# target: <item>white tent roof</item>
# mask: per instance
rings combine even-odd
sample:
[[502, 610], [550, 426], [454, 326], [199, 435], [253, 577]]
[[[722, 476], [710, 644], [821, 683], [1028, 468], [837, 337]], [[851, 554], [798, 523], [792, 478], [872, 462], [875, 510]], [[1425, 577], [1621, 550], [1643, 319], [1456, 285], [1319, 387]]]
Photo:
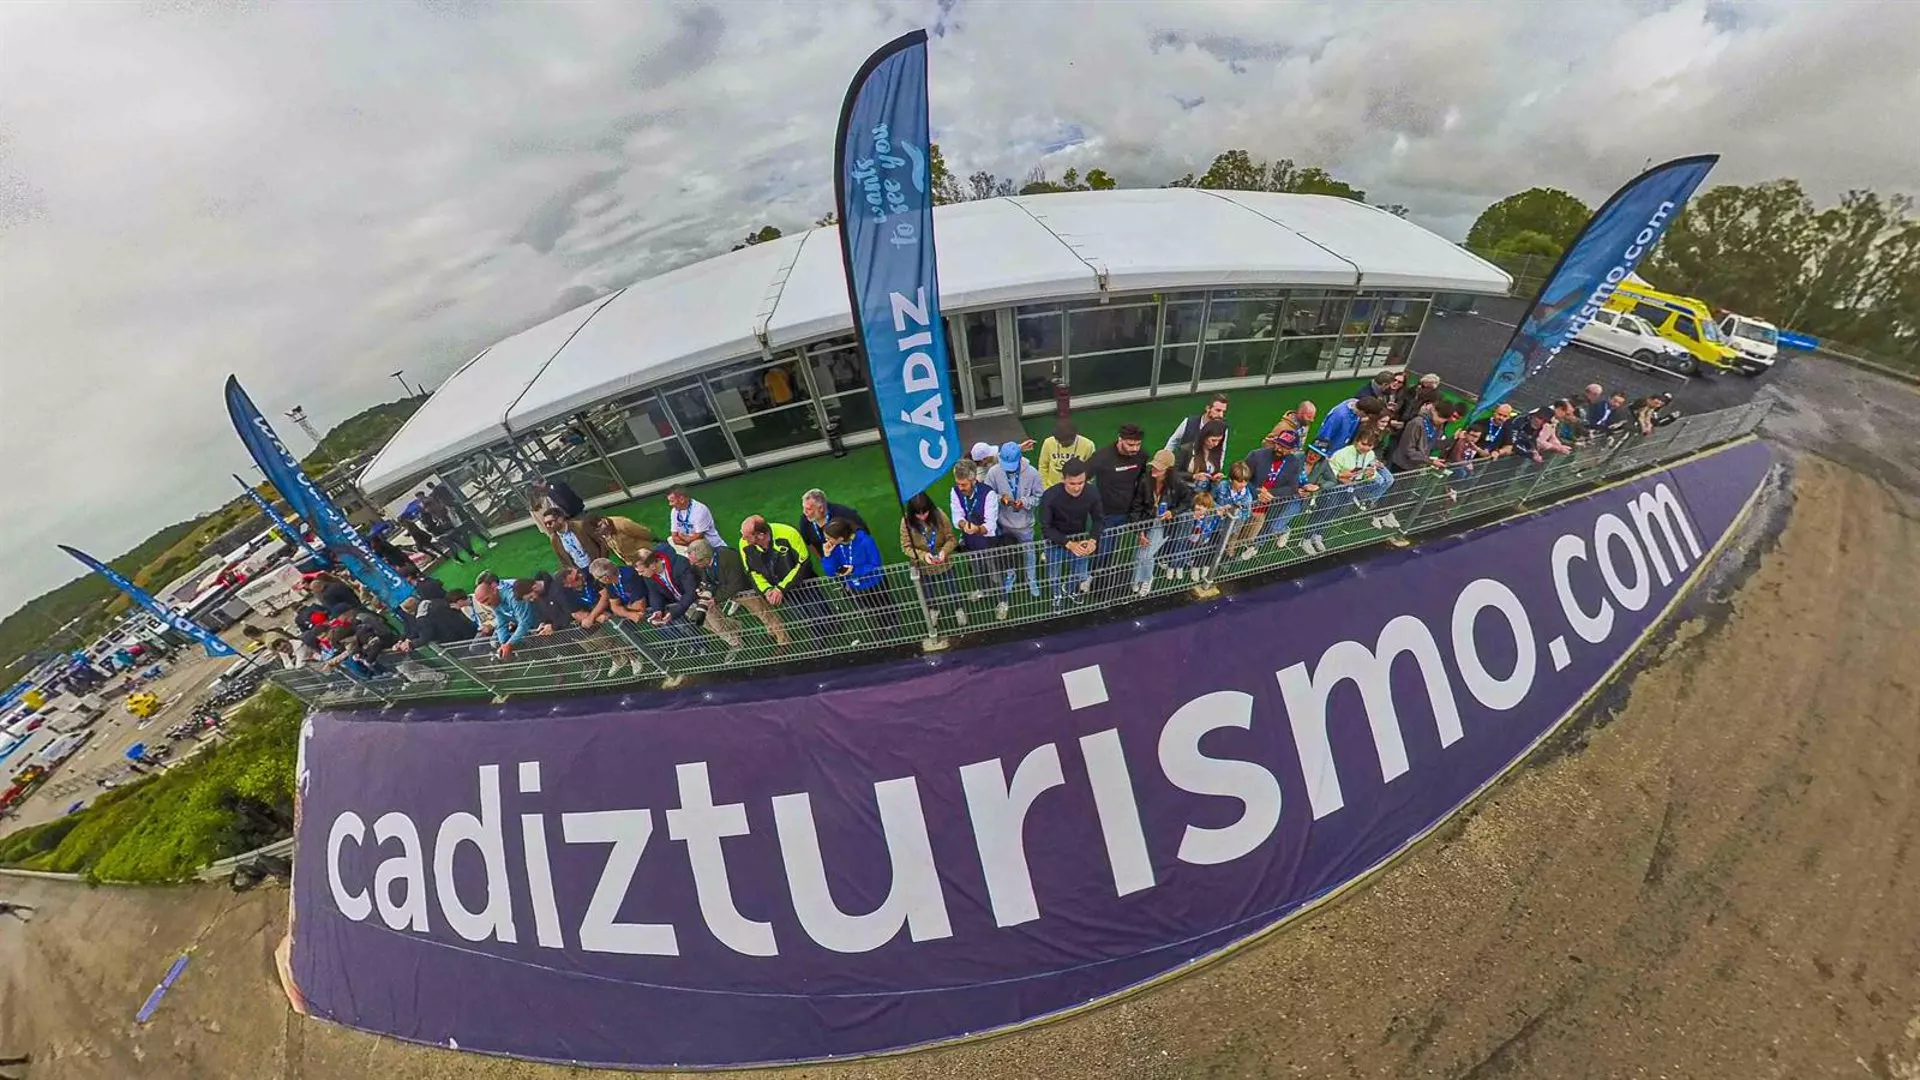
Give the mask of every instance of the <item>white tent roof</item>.
[[[1174, 188], [1050, 194], [985, 200], [936, 208], [943, 312], [1115, 293], [1267, 285], [1505, 293], [1511, 280], [1503, 271], [1427, 230], [1363, 203], [1323, 196]], [[836, 229], [819, 228], [679, 268], [555, 317], [494, 345], [454, 374], [390, 441], [361, 476], [371, 492], [396, 484], [519, 432], [627, 391], [741, 358], [848, 331], [852, 324]]]

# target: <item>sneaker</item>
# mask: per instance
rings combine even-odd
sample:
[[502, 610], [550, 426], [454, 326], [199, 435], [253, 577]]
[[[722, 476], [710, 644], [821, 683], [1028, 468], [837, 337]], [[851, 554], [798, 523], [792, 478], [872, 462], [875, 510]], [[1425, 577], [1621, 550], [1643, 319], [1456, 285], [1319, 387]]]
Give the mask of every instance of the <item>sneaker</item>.
[[1165, 567], [1165, 578], [1168, 580], [1176, 580], [1180, 575], [1180, 571], [1173, 567]]
[[996, 620], [1004, 620], [1008, 618], [1010, 613], [1010, 604], [1004, 599], [996, 606], [995, 613]]
[[632, 673], [636, 676], [642, 676], [645, 671], [645, 662], [643, 658], [637, 657], [630, 661], [629, 667]]
[[967, 612], [963, 609], [956, 609], [955, 616], [956, 625], [964, 627], [968, 624]]
[[1041, 599], [1041, 590], [1036, 586], [1030, 587], [1030, 597], [1035, 600]]
[[1325, 547], [1324, 538], [1318, 534], [1313, 534], [1304, 543], [1302, 548], [1310, 554], [1318, 554], [1324, 551]]
[[1377, 515], [1370, 518], [1370, 526], [1376, 530], [1384, 528], [1383, 518]]
[[1203, 572], [1202, 568], [1196, 566], [1188, 569], [1188, 579], [1192, 582], [1197, 583], [1202, 580]]
[[937, 627], [940, 617], [940, 613], [938, 609], [926, 608], [927, 618], [930, 626]]
[[969, 601], [979, 601], [984, 599], [985, 594], [983, 590], [975, 589], [969, 595]]
[[1399, 529], [1403, 526], [1392, 512], [1388, 512], [1380, 517], [1380, 521], [1388, 528], [1395, 529]]
[[497, 541], [488, 541], [487, 545], [488, 549], [493, 549], [499, 546]]
[[1088, 595], [1088, 591], [1084, 586], [1071, 594], [1071, 601], [1076, 607], [1084, 604]]
[[1274, 536], [1276, 549], [1283, 549], [1287, 544], [1291, 537], [1291, 533], [1290, 529], [1283, 529]]
[[1246, 561], [1252, 559], [1258, 552], [1258, 546], [1251, 544], [1238, 556], [1241, 561]]
[[1151, 592], [1152, 586], [1151, 581], [1136, 584], [1133, 590], [1137, 596], [1146, 597]]
[[1077, 586], [1077, 592], [1083, 597], [1089, 593], [1091, 589], [1091, 578], [1081, 579]]
[[1064, 598], [1059, 595], [1055, 595], [1051, 602], [1051, 610], [1056, 613], [1062, 610], [1064, 603]]

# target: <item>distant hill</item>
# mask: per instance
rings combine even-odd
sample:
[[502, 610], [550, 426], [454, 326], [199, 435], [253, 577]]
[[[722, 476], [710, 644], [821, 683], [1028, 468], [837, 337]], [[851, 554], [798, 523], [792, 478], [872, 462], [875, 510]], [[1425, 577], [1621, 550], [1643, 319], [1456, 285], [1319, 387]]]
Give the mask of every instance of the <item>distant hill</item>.
[[[49, 649], [69, 649], [90, 639], [128, 607], [124, 597], [96, 574], [88, 574], [30, 600], [0, 622], [0, 687], [11, 683]], [[204, 559], [207, 544], [256, 512], [251, 501], [239, 496], [218, 508], [161, 529], [120, 556], [105, 561], [146, 589], [162, 587]], [[378, 404], [334, 426], [301, 462], [304, 471], [317, 477], [337, 462], [382, 446], [426, 399], [414, 398]], [[76, 618], [78, 622], [65, 634], [57, 634], [60, 628]]]

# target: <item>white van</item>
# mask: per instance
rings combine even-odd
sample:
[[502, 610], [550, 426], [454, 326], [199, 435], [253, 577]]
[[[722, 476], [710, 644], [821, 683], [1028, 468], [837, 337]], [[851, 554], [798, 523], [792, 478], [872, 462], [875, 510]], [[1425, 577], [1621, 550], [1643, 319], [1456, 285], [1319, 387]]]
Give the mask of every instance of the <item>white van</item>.
[[1697, 374], [1698, 363], [1687, 349], [1663, 337], [1643, 319], [1633, 313], [1602, 309], [1572, 339], [1577, 344], [1626, 359], [1643, 368], [1659, 368], [1684, 376]]
[[1720, 328], [1724, 337], [1739, 353], [1738, 370], [1749, 375], [1755, 375], [1771, 369], [1778, 354], [1778, 329], [1772, 324], [1760, 319], [1729, 313], [1721, 319]]

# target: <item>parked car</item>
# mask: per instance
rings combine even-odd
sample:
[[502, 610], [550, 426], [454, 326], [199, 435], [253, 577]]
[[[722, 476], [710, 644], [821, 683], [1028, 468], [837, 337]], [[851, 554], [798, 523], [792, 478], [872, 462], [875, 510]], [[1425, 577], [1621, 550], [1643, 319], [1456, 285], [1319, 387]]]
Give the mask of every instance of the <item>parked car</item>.
[[1778, 330], [1771, 322], [1728, 312], [1719, 324], [1722, 334], [1739, 354], [1737, 369], [1748, 375], [1756, 375], [1772, 369], [1780, 346]]
[[1736, 370], [1740, 353], [1724, 341], [1707, 305], [1698, 299], [1660, 291], [1633, 276], [1619, 286], [1606, 303], [1606, 308], [1638, 316], [1663, 338], [1684, 348], [1702, 365], [1701, 371]]
[[1687, 349], [1662, 337], [1646, 321], [1631, 313], [1602, 309], [1576, 334], [1574, 340], [1577, 344], [1626, 359], [1640, 367], [1665, 369], [1683, 375], [1695, 375], [1698, 370], [1698, 361]]

